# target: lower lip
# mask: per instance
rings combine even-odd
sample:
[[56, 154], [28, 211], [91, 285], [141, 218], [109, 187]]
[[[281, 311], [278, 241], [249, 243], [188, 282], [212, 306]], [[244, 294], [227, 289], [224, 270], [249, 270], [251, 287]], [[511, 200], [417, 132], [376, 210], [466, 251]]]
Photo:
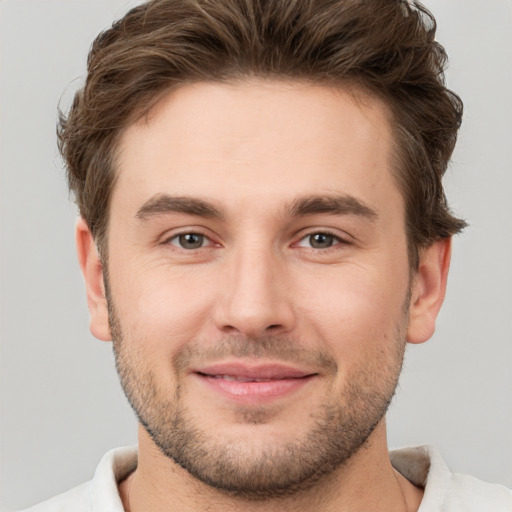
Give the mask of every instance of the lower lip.
[[258, 382], [243, 382], [212, 377], [200, 374], [195, 374], [212, 389], [232, 399], [246, 403], [254, 402], [259, 403], [274, 400], [288, 395], [300, 389], [313, 379], [314, 375], [307, 376], [299, 378], [289, 378]]

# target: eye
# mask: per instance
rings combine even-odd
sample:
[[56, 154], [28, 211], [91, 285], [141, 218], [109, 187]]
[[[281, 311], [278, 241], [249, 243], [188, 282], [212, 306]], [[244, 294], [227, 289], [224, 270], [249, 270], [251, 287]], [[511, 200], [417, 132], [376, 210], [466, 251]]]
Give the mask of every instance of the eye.
[[168, 243], [186, 250], [192, 250], [196, 249], [210, 245], [209, 239], [204, 235], [197, 233], [182, 233], [184, 234], [177, 235], [169, 239]]
[[330, 233], [326, 232], [317, 232], [308, 235], [302, 239], [300, 241], [298, 245], [301, 247], [309, 247], [315, 249], [327, 249], [343, 241], [338, 237]]

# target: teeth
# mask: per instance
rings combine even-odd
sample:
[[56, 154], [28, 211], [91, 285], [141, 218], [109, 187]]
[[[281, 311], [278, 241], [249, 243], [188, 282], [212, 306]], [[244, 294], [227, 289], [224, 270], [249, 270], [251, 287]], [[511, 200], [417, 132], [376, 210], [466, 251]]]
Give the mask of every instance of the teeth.
[[273, 379], [254, 378], [254, 379], [229, 375], [214, 375], [213, 377], [216, 379], [220, 379], [229, 381], [246, 382], [268, 382], [272, 380]]

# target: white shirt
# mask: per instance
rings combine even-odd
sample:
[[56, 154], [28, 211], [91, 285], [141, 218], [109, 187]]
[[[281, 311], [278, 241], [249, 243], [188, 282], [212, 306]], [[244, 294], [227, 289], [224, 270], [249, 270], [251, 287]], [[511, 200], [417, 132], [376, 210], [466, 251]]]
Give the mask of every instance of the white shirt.
[[[473, 477], [451, 472], [435, 448], [427, 446], [408, 448], [390, 452], [391, 463], [400, 473], [417, 486], [424, 487], [424, 496], [418, 512], [512, 512], [512, 491], [500, 485], [486, 483]], [[29, 508], [21, 512], [124, 512], [118, 490], [118, 483], [134, 470], [137, 464], [137, 447], [125, 447], [110, 451], [101, 460], [92, 480], [44, 502]]]

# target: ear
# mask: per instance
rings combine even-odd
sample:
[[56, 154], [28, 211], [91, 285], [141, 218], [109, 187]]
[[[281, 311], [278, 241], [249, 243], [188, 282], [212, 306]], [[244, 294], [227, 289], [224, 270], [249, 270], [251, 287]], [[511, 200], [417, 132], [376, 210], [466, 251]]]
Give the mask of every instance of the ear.
[[409, 314], [409, 325], [407, 333], [407, 342], [412, 343], [422, 343], [431, 338], [435, 331], [435, 322], [445, 296], [451, 253], [451, 238], [446, 238], [436, 242], [429, 247], [422, 250], [418, 270], [412, 284], [410, 309]]
[[111, 337], [108, 316], [108, 311], [103, 278], [103, 269], [93, 237], [86, 222], [83, 218], [79, 218], [76, 224], [76, 244], [79, 263], [85, 282], [87, 297], [87, 302], [90, 315], [90, 331], [97, 338], [103, 341], [110, 341]]

